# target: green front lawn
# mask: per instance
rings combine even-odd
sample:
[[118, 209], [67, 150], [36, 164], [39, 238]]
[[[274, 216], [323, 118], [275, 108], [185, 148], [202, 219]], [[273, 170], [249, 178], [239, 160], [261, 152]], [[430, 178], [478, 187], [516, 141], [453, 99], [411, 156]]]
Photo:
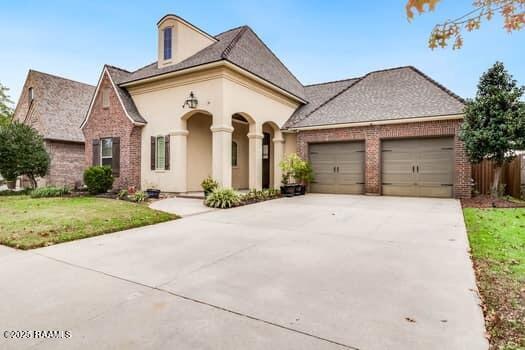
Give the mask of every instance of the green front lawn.
[[465, 208], [464, 213], [481, 296], [484, 302], [484, 309], [487, 329], [490, 337], [491, 349], [525, 349], [525, 209], [483, 209]]
[[91, 197], [61, 198], [43, 198], [33, 199], [26, 196], [0, 197], [0, 244], [22, 249], [29, 249], [98, 235], [157, 223], [175, 219], [175, 215], [152, 210], [145, 205], [116, 200]]

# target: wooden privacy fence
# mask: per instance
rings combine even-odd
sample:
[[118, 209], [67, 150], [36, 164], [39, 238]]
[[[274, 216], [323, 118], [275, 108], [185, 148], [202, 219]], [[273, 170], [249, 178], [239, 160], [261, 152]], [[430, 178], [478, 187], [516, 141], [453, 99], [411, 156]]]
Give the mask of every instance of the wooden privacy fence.
[[[505, 194], [510, 195], [517, 198], [521, 197], [522, 180], [522, 173], [524, 173], [523, 167], [525, 163], [523, 159], [524, 155], [519, 155], [511, 162], [506, 164], [503, 168], [500, 183], [505, 185]], [[474, 182], [474, 190], [480, 194], [490, 194], [492, 182], [494, 177], [494, 162], [489, 160], [485, 160], [480, 163], [472, 165], [472, 178]]]

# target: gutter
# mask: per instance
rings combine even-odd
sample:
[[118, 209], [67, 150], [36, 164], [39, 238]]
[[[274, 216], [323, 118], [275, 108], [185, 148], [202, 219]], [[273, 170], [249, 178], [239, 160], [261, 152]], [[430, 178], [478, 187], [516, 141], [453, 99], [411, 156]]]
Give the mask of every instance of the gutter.
[[366, 122], [340, 123], [342, 124], [329, 124], [319, 125], [300, 127], [291, 127], [287, 129], [286, 128], [287, 132], [295, 132], [311, 130], [320, 130], [327, 129], [346, 128], [372, 126], [389, 125], [396, 124], [415, 123], [437, 121], [457, 120], [461, 120], [464, 118], [464, 114], [454, 114], [452, 115], [446, 115], [426, 117], [417, 117], [398, 119], [382, 120]]

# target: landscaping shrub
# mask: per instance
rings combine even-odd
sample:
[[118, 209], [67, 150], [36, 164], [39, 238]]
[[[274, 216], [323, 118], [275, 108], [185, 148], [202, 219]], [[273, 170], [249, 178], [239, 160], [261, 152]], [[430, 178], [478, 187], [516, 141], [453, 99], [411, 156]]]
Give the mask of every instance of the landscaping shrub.
[[93, 194], [106, 193], [112, 187], [114, 179], [112, 175], [112, 169], [107, 166], [93, 166], [86, 169], [84, 173], [84, 182], [87, 187], [89, 192]]
[[241, 195], [241, 201], [244, 202], [254, 202], [263, 201], [271, 199], [278, 198], [280, 195], [280, 191], [275, 189], [267, 189], [261, 190], [251, 189], [251, 190]]
[[146, 198], [146, 196], [145, 192], [141, 191], [138, 191], [134, 193], [132, 198], [134, 199], [132, 200], [138, 203], [144, 202]]
[[129, 192], [125, 189], [123, 189], [118, 192], [117, 197], [120, 200], [124, 200], [128, 198]]
[[70, 193], [69, 189], [66, 187], [60, 187], [49, 186], [45, 187], [37, 188], [30, 192], [30, 197], [35, 198], [36, 198], [59, 197]]
[[32, 191], [29, 189], [25, 189], [23, 190], [18, 191], [10, 190], [6, 190], [0, 191], [0, 196], [10, 196], [25, 195], [29, 194]]
[[205, 203], [207, 206], [215, 208], [230, 208], [239, 205], [241, 202], [241, 196], [236, 192], [232, 189], [228, 188], [217, 188], [206, 198]]
[[217, 189], [219, 185], [217, 181], [213, 180], [213, 178], [209, 177], [208, 177], [202, 181], [201, 186], [202, 187], [206, 197], [212, 192], [216, 189]]

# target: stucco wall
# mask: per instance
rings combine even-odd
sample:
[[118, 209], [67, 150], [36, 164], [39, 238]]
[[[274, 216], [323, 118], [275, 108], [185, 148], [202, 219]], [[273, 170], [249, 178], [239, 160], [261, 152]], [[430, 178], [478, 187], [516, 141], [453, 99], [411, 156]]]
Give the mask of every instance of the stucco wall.
[[[205, 35], [195, 28], [176, 18], [168, 16], [158, 25], [158, 58], [159, 66], [167, 66], [178, 63], [215, 42], [214, 40]], [[163, 31], [165, 27], [172, 27], [172, 59], [168, 60], [164, 60], [163, 52], [164, 48]]]
[[[232, 127], [231, 116], [236, 113], [242, 113], [255, 123], [255, 127], [250, 127], [250, 132], [262, 134], [262, 125], [266, 122], [272, 122], [279, 126], [283, 125], [297, 107], [297, 103], [278, 95], [267, 88], [224, 68], [217, 68], [202, 72], [189, 74], [181, 77], [172, 78], [128, 88], [139, 111], [148, 122], [142, 131], [142, 154], [141, 175], [143, 187], [147, 183], [168, 192], [179, 192], [180, 188], [177, 184], [176, 170], [178, 166], [175, 152], [170, 152], [170, 170], [162, 172], [151, 171], [149, 164], [150, 154], [150, 136], [173, 134], [187, 129], [185, 117], [197, 111], [182, 106], [192, 91], [198, 100], [197, 112], [201, 111], [213, 115], [213, 126], [227, 126]], [[188, 155], [187, 162], [208, 163], [210, 155], [206, 153], [211, 149], [207, 149], [196, 154]], [[200, 183], [201, 179], [192, 179], [193, 175], [188, 174], [187, 183], [192, 185], [187, 186], [187, 190], [196, 188], [196, 182]], [[239, 186], [243, 185], [246, 180], [237, 178]], [[172, 137], [172, 150], [177, 141]], [[246, 145], [243, 149], [249, 149]]]

